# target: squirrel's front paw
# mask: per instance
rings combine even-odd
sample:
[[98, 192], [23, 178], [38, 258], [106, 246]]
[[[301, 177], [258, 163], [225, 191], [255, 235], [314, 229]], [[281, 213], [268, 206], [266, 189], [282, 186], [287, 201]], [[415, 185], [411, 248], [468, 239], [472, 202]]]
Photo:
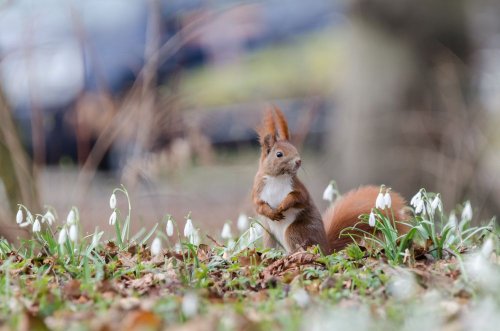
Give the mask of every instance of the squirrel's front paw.
[[280, 221], [284, 219], [284, 216], [282, 212], [275, 212], [270, 216], [272, 216], [271, 219], [275, 221]]

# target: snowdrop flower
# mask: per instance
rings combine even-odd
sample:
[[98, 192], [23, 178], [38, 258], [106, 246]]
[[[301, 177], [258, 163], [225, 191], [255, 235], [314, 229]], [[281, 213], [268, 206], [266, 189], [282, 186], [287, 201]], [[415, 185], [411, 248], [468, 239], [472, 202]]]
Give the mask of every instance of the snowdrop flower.
[[422, 199], [417, 201], [415, 209], [415, 213], [418, 214], [422, 212], [424, 210], [425, 204], [424, 199], [423, 201]]
[[115, 193], [113, 193], [110, 198], [109, 203], [109, 205], [111, 209], [115, 209], [116, 207], [116, 202], [117, 202]]
[[55, 221], [55, 217], [50, 210], [46, 210], [48, 211], [43, 215], [42, 219], [42, 223], [47, 222], [47, 223], [50, 227]]
[[39, 218], [36, 218], [34, 223], [33, 224], [32, 230], [35, 234], [35, 232], [40, 232], [41, 230], [41, 225], [38, 219]]
[[158, 237], [156, 237], [153, 241], [151, 245], [151, 254], [154, 256], [158, 255], [161, 253], [162, 247], [161, 239]]
[[199, 231], [197, 229], [193, 229], [192, 234], [189, 236], [189, 240], [192, 245], [198, 246], [200, 244], [200, 240]]
[[167, 222], [166, 229], [167, 236], [171, 237], [172, 235], [173, 237], [174, 229], [173, 223], [171, 219], [170, 218]]
[[371, 227], [374, 227], [376, 222], [376, 218], [373, 210], [372, 208], [370, 215], [369, 213], [369, 217], [368, 222]]
[[58, 240], [58, 244], [60, 245], [64, 245], [67, 239], [67, 232], [66, 228], [62, 228], [59, 233]]
[[23, 221], [23, 213], [21, 209], [19, 209], [16, 215], [16, 222], [17, 224], [21, 224]]
[[77, 224], [72, 224], [69, 229], [69, 239], [74, 242], [76, 242], [78, 239], [78, 229], [76, 225]]
[[422, 200], [421, 191], [420, 189], [412, 198], [410, 202], [411, 205], [415, 208], [416, 208], [419, 202], [420, 201]]
[[389, 194], [390, 189], [388, 189], [385, 193], [383, 197], [385, 206], [388, 208], [391, 208], [392, 201], [391, 199], [390, 192]]
[[463, 220], [472, 220], [473, 213], [471, 205], [469, 201], [467, 201], [462, 212], [461, 218], [463, 222]]
[[381, 209], [385, 209], [385, 203], [384, 196], [382, 192], [379, 192], [379, 193], [376, 199], [375, 206], [376, 208]]
[[334, 182], [332, 180], [326, 188], [323, 193], [323, 200], [329, 201], [332, 202], [334, 201], [335, 197], [338, 193], [334, 186]]
[[450, 227], [455, 228], [457, 227], [458, 221], [456, 216], [454, 212], [451, 212], [448, 220], [448, 223]]
[[225, 223], [222, 230], [221, 235], [222, 238], [224, 239], [228, 239], [232, 238], [232, 234], [231, 232], [230, 225], [227, 223]]
[[293, 293], [292, 298], [294, 299], [298, 306], [299, 306], [302, 308], [306, 307], [309, 302], [310, 302], [310, 298], [309, 295], [305, 289], [301, 288], [299, 289]]
[[192, 221], [190, 218], [188, 218], [185, 225], [184, 230], [184, 235], [185, 237], [189, 237], [192, 236], [195, 230], [193, 226]]
[[174, 246], [174, 250], [178, 253], [182, 252], [182, 247], [180, 243], [178, 241]]
[[193, 293], [188, 293], [183, 297], [182, 304], [182, 311], [185, 316], [190, 317], [194, 316], [197, 313], [198, 309], [198, 297]]
[[249, 230], [248, 237], [248, 241], [247, 246], [251, 244], [257, 240], [257, 235], [255, 227], [252, 225]]
[[70, 225], [70, 226], [75, 224], [76, 223], [76, 219], [74, 210], [72, 209], [71, 209], [67, 216], [67, 224]]
[[115, 225], [117, 219], [117, 215], [116, 211], [112, 211], [114, 212], [110, 215], [109, 221], [109, 225]]
[[490, 238], [488, 238], [484, 243], [482, 247], [481, 248], [481, 253], [480, 253], [484, 258], [489, 259], [494, 249], [494, 243], [492, 239]]
[[437, 194], [431, 203], [432, 212], [434, 213], [437, 210], [435, 209], [439, 209], [442, 213], [442, 203], [440, 199], [439, 194]]
[[243, 213], [241, 213], [238, 218], [237, 223], [237, 227], [240, 232], [242, 232], [248, 229], [248, 217]]

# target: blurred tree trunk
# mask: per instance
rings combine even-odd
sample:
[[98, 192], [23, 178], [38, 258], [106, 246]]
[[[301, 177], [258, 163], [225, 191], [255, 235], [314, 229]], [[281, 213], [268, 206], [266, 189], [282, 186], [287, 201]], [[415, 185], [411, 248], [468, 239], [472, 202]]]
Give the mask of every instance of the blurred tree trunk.
[[369, 183], [379, 184], [385, 183], [409, 197], [421, 187], [443, 194], [446, 206], [450, 208], [466, 196], [484, 204], [488, 200], [489, 191], [479, 180], [481, 161], [487, 140], [483, 135], [483, 113], [477, 104], [477, 98], [471, 80], [471, 63], [469, 54], [473, 51], [467, 32], [464, 0], [421, 1], [359, 0], [351, 3], [350, 14], [351, 21], [347, 28], [346, 67], [337, 98], [338, 102], [338, 114], [333, 117], [332, 144], [331, 154], [339, 171], [334, 175], [343, 189]]
[[32, 210], [39, 211], [39, 205], [36, 184], [32, 171], [31, 163], [23, 148], [11, 115], [8, 105], [4, 96], [0, 90], [0, 179], [4, 186], [8, 201], [8, 206], [10, 210], [4, 211], [0, 211], [0, 235], [12, 240], [14, 236], [18, 229], [14, 220], [14, 216], [17, 211], [17, 204], [22, 203]]

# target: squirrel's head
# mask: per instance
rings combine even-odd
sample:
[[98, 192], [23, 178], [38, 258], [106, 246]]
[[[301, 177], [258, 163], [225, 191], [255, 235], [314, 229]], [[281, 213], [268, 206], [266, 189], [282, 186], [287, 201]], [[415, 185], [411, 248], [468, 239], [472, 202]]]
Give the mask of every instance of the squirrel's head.
[[260, 165], [261, 169], [266, 175], [277, 176], [286, 174], [295, 175], [300, 167], [301, 163], [301, 158], [296, 148], [289, 141], [290, 137], [287, 122], [282, 112], [278, 108], [274, 107], [273, 109], [267, 110], [264, 116], [262, 124], [258, 130], [261, 147], [261, 152]]

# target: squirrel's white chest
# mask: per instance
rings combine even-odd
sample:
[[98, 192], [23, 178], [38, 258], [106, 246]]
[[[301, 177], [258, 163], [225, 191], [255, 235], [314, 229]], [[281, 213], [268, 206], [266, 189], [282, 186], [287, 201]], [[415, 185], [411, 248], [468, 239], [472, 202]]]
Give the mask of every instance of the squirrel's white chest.
[[[267, 203], [274, 209], [277, 208], [286, 197], [293, 190], [292, 183], [292, 177], [284, 175], [282, 176], [268, 176], [264, 177], [265, 183], [259, 198]], [[274, 221], [266, 218], [268, 229], [273, 235], [287, 251], [291, 250], [285, 238], [285, 233], [289, 225], [295, 221], [297, 215], [300, 210], [293, 208], [291, 208], [283, 213], [284, 219], [278, 221]]]
[[260, 195], [261, 200], [267, 202], [273, 209], [277, 208], [287, 195], [293, 190], [292, 185], [292, 177], [285, 175], [280, 176], [264, 176], [264, 186]]

